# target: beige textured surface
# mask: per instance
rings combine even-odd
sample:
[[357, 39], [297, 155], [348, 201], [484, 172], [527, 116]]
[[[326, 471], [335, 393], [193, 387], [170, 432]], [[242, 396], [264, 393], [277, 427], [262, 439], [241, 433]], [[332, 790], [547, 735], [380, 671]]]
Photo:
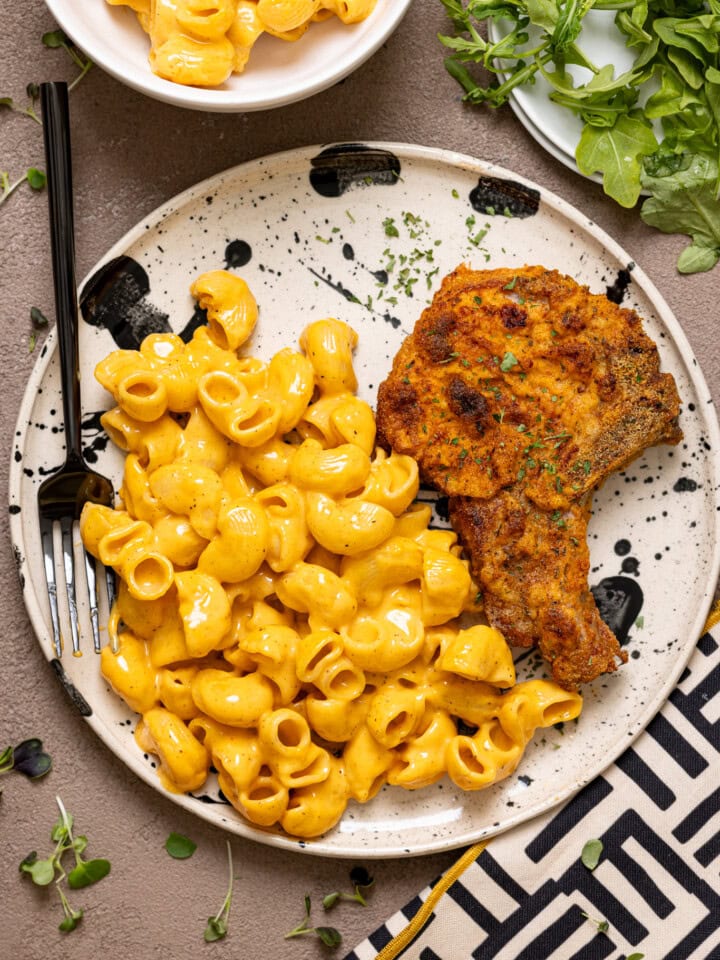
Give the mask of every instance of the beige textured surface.
[[[0, 746], [34, 735], [42, 736], [56, 763], [52, 775], [34, 785], [17, 776], [4, 778], [0, 814], [0, 903], [3, 907], [0, 958], [56, 958], [73, 952], [94, 958], [103, 950], [128, 960], [162, 957], [232, 956], [258, 960], [328, 956], [314, 939], [284, 941], [281, 935], [301, 919], [303, 894], [311, 892], [318, 906], [323, 893], [348, 885], [349, 863], [285, 853], [235, 838], [233, 842], [238, 878], [228, 940], [212, 946], [201, 941], [205, 918], [219, 908], [225, 889], [224, 833], [192, 818], [133, 776], [97, 739], [68, 705], [32, 634], [15, 574], [6, 526], [1, 542]], [[292, 146], [349, 139], [401, 140], [454, 149], [503, 165], [546, 186], [587, 213], [621, 243], [649, 275], [675, 311], [699, 359], [714, 396], [720, 395], [720, 361], [716, 347], [719, 273], [682, 278], [673, 267], [683, 241], [651, 232], [632, 211], [620, 211], [595, 185], [566, 170], [531, 140], [507, 108], [496, 114], [463, 106], [456, 86], [445, 73], [436, 34], [446, 26], [440, 0], [417, 0], [394, 37], [358, 72], [334, 88], [294, 107], [243, 116], [196, 114], [143, 99], [95, 68], [72, 96], [78, 271], [80, 277], [130, 226], [160, 203], [198, 180], [245, 160]], [[24, 188], [0, 209], [0, 343], [4, 401], [0, 404], [2, 501], [7, 504], [7, 461], [24, 384], [35, 358], [28, 352], [29, 309], [34, 304], [53, 317], [45, 198]], [[46, 850], [58, 793], [90, 839], [90, 852], [113, 860], [110, 878], [72, 898], [87, 909], [83, 927], [66, 939], [57, 930], [60, 913], [54, 891], [42, 891], [19, 878], [17, 863], [29, 850]], [[63, 51], [45, 51], [39, 37], [54, 24], [41, 0], [15, 5], [3, 0], [0, 40], [1, 94], [23, 100], [26, 83], [74, 76]], [[453, 853], [370, 865], [377, 882], [367, 910], [348, 903], [330, 915], [350, 948], [454, 860]], [[0, 116], [0, 169], [16, 175], [30, 165], [43, 166], [41, 128], [26, 118], [5, 111]], [[171, 861], [162, 846], [171, 829], [191, 835], [200, 846], [191, 861]]]

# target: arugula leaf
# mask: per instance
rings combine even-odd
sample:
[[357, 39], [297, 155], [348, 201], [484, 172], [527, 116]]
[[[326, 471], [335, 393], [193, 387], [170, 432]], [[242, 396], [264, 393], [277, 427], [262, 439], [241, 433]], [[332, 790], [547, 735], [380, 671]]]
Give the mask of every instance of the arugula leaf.
[[554, 31], [559, 18], [559, 9], [557, 0], [528, 0], [526, 7], [529, 19], [534, 24], [543, 28], [549, 32]]
[[659, 145], [650, 125], [638, 112], [634, 111], [630, 115], [618, 116], [613, 126], [608, 128], [585, 125], [576, 152], [576, 161], [581, 172], [589, 176], [597, 172], [602, 173], [604, 190], [623, 207], [633, 207], [638, 200], [641, 189], [641, 157], [655, 153]]
[[644, 222], [666, 233], [684, 233], [691, 237], [693, 242], [683, 250], [678, 261], [678, 270], [682, 273], [704, 272], [714, 267], [720, 258], [720, 205], [717, 198], [718, 162], [714, 157], [694, 155], [687, 167], [665, 176], [653, 176], [646, 172], [642, 177], [642, 184], [653, 192], [641, 207], [641, 216]]
[[[580, 117], [584, 126], [576, 151], [577, 168], [586, 175], [601, 173], [605, 192], [625, 208], [636, 205], [643, 187], [652, 194], [643, 207], [643, 220], [665, 232], [687, 233], [694, 241], [680, 256], [677, 269], [687, 273], [710, 269], [717, 261], [720, 178], [716, 169], [720, 155], [720, 0], [566, 0], [442, 0], [456, 35], [438, 37], [451, 54], [445, 61], [447, 70], [461, 84], [466, 102], [500, 107], [518, 86], [534, 84], [540, 74], [551, 87], [550, 99]], [[591, 9], [616, 10], [615, 27], [635, 58], [630, 68], [617, 76], [613, 63], [595, 65], [583, 50], [583, 20]], [[502, 18], [503, 37], [496, 41], [486, 39], [481, 23]], [[590, 72], [587, 82], [579, 82], [566, 70], [567, 64], [580, 64]], [[474, 63], [490, 73], [491, 81], [470, 71]], [[660, 144], [653, 123], [661, 128]]]

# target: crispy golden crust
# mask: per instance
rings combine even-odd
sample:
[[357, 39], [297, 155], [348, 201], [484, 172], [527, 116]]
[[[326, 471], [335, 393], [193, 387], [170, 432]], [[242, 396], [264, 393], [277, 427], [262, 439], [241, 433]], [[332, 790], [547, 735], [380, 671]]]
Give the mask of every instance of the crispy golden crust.
[[538, 644], [560, 682], [569, 688], [614, 668], [621, 648], [600, 618], [587, 584], [588, 563], [585, 531], [592, 492], [612, 471], [622, 468], [647, 447], [661, 442], [676, 443], [682, 436], [677, 424], [680, 402], [672, 375], [661, 373], [656, 345], [644, 332], [638, 315], [590, 292], [570, 278], [540, 266], [477, 272], [462, 266], [449, 275], [396, 356], [391, 373], [379, 387], [377, 413], [379, 442], [418, 459], [423, 479], [451, 497], [452, 521], [467, 547], [476, 578], [483, 588], [489, 618], [514, 643]]
[[489, 499], [458, 497], [449, 500], [450, 518], [470, 558], [471, 571], [476, 581], [483, 586], [485, 612], [490, 622], [503, 633], [509, 643], [527, 647], [536, 645], [550, 665], [554, 679], [568, 689], [590, 681], [602, 673], [614, 671], [627, 657], [614, 635], [601, 619], [588, 585], [589, 560], [586, 533], [591, 501], [571, 504], [567, 510], [542, 511], [513, 489]]
[[387, 445], [417, 458], [425, 480], [448, 494], [486, 498], [520, 481], [528, 498], [544, 509], [563, 509], [654, 443], [679, 441], [679, 400], [673, 377], [660, 372], [656, 345], [644, 334], [639, 317], [556, 272], [539, 267], [474, 271], [461, 267], [448, 276], [396, 356], [391, 373], [378, 390], [378, 436]]

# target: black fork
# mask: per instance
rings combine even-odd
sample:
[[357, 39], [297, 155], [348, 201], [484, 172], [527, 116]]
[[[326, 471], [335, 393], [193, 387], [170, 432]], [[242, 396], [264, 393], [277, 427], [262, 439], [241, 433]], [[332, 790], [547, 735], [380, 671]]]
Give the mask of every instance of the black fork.
[[[89, 468], [82, 455], [80, 385], [78, 341], [78, 309], [75, 267], [73, 201], [70, 137], [67, 84], [62, 83], [45, 83], [40, 86], [46, 160], [52, 259], [66, 448], [65, 464], [55, 473], [43, 481], [38, 491], [38, 506], [44, 566], [50, 606], [54, 650], [58, 658], [62, 656], [63, 642], [59, 618], [53, 529], [59, 524], [62, 549], [62, 560], [70, 621], [73, 654], [80, 654], [80, 648], [74, 546], [74, 527], [86, 502], [113, 506], [114, 494], [111, 481]], [[95, 560], [83, 550], [94, 650], [100, 652], [97, 582]], [[113, 601], [114, 581], [112, 571], [106, 570], [109, 603]]]

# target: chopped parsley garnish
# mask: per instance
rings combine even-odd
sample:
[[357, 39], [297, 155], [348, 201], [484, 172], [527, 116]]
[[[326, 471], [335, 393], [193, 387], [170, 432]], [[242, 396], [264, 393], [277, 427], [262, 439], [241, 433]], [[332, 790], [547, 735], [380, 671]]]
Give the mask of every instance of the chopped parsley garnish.
[[391, 237], [399, 237], [399, 232], [393, 218], [388, 217], [383, 220], [383, 225], [386, 236]]
[[499, 368], [504, 372], [508, 372], [520, 363], [512, 352], [509, 351], [505, 353]]

